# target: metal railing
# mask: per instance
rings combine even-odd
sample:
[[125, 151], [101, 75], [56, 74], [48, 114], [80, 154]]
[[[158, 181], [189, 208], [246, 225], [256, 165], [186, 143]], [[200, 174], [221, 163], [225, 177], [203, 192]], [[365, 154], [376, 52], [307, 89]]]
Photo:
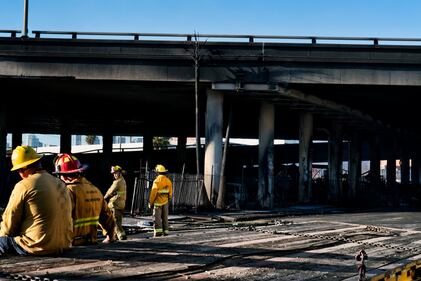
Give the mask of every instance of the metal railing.
[[20, 30], [0, 30], [0, 34], [7, 33], [11, 34], [10, 35], [10, 37], [15, 38], [18, 33], [22, 33], [21, 32]]
[[73, 39], [77, 39], [81, 36], [89, 36], [96, 37], [100, 36], [113, 37], [133, 37], [134, 40], [140, 40], [143, 38], [186, 38], [181, 41], [191, 41], [196, 38], [200, 41], [205, 41], [209, 39], [241, 39], [248, 40], [249, 43], [253, 43], [257, 41], [263, 43], [267, 40], [289, 41], [297, 41], [314, 44], [329, 42], [337, 44], [341, 44], [338, 42], [350, 41], [369, 42], [373, 45], [379, 45], [380, 42], [404, 42], [408, 43], [417, 42], [421, 43], [421, 38], [405, 38], [383, 37], [346, 37], [324, 36], [285, 36], [263, 35], [249, 35], [245, 34], [241, 35], [213, 34], [187, 34], [179, 33], [181, 34], [161, 33], [142, 33], [104, 32], [88, 32], [66, 31], [44, 31], [36, 30], [32, 32], [36, 38], [41, 38], [41, 35], [69, 35]]

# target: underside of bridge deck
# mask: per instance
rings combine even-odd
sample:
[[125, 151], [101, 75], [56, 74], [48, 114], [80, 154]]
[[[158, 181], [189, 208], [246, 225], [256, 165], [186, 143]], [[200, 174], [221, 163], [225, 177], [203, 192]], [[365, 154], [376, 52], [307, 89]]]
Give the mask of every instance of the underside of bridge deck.
[[[141, 134], [146, 130], [157, 136], [194, 136], [195, 113], [194, 84], [190, 83], [85, 80], [50, 78], [25, 79], [19, 78], [0, 78], [3, 95], [3, 104], [7, 113], [7, 130], [25, 132], [53, 134], [60, 132], [61, 124], [65, 121], [68, 130], [74, 134], [100, 134], [111, 127], [115, 135], [121, 134], [132, 135]], [[372, 131], [374, 127], [381, 134], [397, 131], [403, 132], [413, 137], [419, 137], [421, 133], [418, 124], [418, 104], [414, 101], [421, 90], [417, 87], [344, 86], [312, 84], [301, 85], [291, 84], [286, 87], [357, 110], [372, 117], [376, 124], [361, 120], [345, 112], [339, 107], [335, 110], [301, 100], [280, 96], [275, 93], [248, 91], [227, 93], [224, 106], [226, 114], [232, 104], [233, 114], [232, 137], [242, 137], [257, 138], [259, 105], [261, 101], [270, 101], [276, 105], [275, 138], [298, 139], [298, 116], [300, 112], [313, 112], [317, 129], [328, 129], [332, 122], [339, 122], [350, 130]], [[206, 90], [211, 85], [203, 82], [200, 86], [200, 100], [199, 109], [201, 113], [202, 135], [205, 121], [203, 115], [206, 108]], [[326, 140], [326, 135], [317, 130], [314, 137]]]

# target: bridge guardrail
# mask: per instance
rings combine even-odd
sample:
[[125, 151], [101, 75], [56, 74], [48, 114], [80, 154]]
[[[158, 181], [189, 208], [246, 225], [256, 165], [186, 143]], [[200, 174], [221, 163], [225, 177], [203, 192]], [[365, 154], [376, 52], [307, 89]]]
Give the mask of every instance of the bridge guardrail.
[[88, 32], [66, 31], [45, 31], [35, 30], [31, 32], [35, 35], [35, 38], [41, 38], [41, 35], [70, 35], [72, 39], [77, 39], [81, 36], [96, 36], [119, 37], [133, 37], [133, 40], [141, 40], [142, 37], [147, 38], [184, 38], [186, 39], [181, 41], [192, 41], [192, 39], [196, 39], [199, 41], [205, 41], [209, 39], [244, 39], [251, 43], [257, 42], [262, 43], [273, 40], [286, 41], [304, 41], [313, 44], [317, 44], [321, 42], [331, 42], [337, 44], [340, 42], [350, 41], [359, 42], [370, 42], [370, 45], [378, 45], [382, 42], [404, 42], [409, 43], [418, 42], [421, 46], [421, 38], [404, 38], [382, 37], [347, 37], [325, 36], [285, 36], [263, 35], [249, 35], [245, 34], [241, 35], [231, 34], [233, 35], [223, 34], [188, 34], [180, 33], [176, 34], [166, 33], [139, 33], [131, 32], [127, 33], [121, 32]]
[[18, 33], [22, 33], [21, 32], [20, 30], [0, 30], [0, 34], [5, 33], [10, 33], [10, 37], [15, 38]]

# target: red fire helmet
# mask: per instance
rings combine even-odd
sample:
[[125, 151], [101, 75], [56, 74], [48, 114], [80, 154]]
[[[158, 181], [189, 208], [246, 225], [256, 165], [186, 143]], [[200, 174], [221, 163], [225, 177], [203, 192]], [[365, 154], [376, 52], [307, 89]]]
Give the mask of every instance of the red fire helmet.
[[70, 154], [64, 153], [57, 155], [54, 161], [55, 169], [55, 174], [64, 174], [79, 173], [84, 171], [88, 167], [85, 165], [81, 165], [80, 161], [74, 156]]

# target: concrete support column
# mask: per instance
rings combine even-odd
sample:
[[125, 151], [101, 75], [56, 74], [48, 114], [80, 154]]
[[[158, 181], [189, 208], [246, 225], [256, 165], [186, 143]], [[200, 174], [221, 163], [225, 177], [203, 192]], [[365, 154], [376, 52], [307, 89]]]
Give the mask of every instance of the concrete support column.
[[409, 162], [408, 143], [405, 138], [402, 140], [401, 141], [401, 146], [400, 144], [401, 150], [401, 155], [400, 160], [401, 160], [400, 164], [401, 176], [401, 184], [404, 185], [408, 185], [409, 183]]
[[63, 130], [62, 129], [60, 136], [60, 153], [71, 153], [71, 133], [67, 131]]
[[420, 170], [421, 166], [420, 165], [420, 153], [419, 149], [414, 146], [415, 152], [413, 153], [411, 171], [411, 180], [412, 184], [416, 185], [420, 185]]
[[310, 113], [303, 113], [300, 115], [299, 134], [299, 197], [299, 202], [307, 202], [311, 200], [312, 194], [311, 186], [312, 182], [312, 168], [310, 148], [312, 139], [313, 131], [313, 115]]
[[204, 164], [204, 173], [205, 187], [208, 198], [212, 203], [216, 202], [219, 189], [222, 155], [222, 142], [223, 120], [223, 100], [224, 98], [223, 93], [210, 90], [207, 93], [206, 116], [206, 142]]
[[[145, 161], [149, 161], [151, 158], [152, 153], [153, 149], [153, 137], [151, 133], [150, 134], [149, 129], [148, 129], [144, 132], [143, 137], [143, 157]], [[150, 167], [151, 163], [149, 163], [149, 168], [153, 168], [152, 169], [155, 167]]]
[[7, 178], [9, 173], [8, 169], [7, 168], [8, 166], [6, 162], [6, 149], [7, 141], [6, 114], [4, 110], [0, 108], [0, 195], [2, 195], [0, 199], [0, 201], [2, 201], [6, 198], [2, 198], [5, 193], [6, 189]]
[[342, 196], [341, 191], [341, 185], [342, 163], [343, 146], [342, 143], [342, 134], [341, 129], [339, 125], [336, 124], [331, 128], [331, 132], [329, 137], [328, 152], [328, 173], [329, 185], [328, 200], [332, 202], [338, 202]]
[[380, 180], [380, 140], [379, 136], [376, 135], [372, 137], [370, 144], [370, 179], [372, 184], [376, 187], [378, 187]]
[[183, 136], [178, 136], [177, 139], [177, 148], [176, 146], [177, 154], [177, 160], [178, 164], [180, 167], [180, 171], [181, 171], [183, 166], [186, 162], [187, 157], [186, 154], [187, 137]]
[[261, 208], [272, 208], [274, 201], [274, 132], [275, 108], [273, 104], [262, 102], [261, 106], [259, 122], [259, 151], [258, 196], [258, 203]]
[[[103, 140], [103, 155], [102, 160], [101, 171], [104, 175], [108, 175], [110, 172], [112, 157], [112, 151], [113, 137], [112, 133], [108, 132], [104, 132], [102, 136]], [[110, 178], [104, 177], [103, 178], [108, 180], [108, 183], [107, 182], [103, 183], [105, 187], [106, 186], [109, 184], [109, 179]]]
[[348, 199], [352, 201], [352, 200], [356, 199], [359, 188], [360, 179], [361, 175], [361, 159], [362, 143], [359, 134], [356, 132], [354, 132], [351, 137], [350, 145], [349, 150], [349, 169], [348, 178], [349, 186]]
[[22, 145], [22, 133], [20, 132], [13, 132], [12, 135], [12, 149], [16, 148], [18, 146]]
[[60, 153], [71, 153], [71, 134], [69, 129], [70, 125], [70, 122], [64, 118], [63, 118], [60, 123]]
[[411, 184], [413, 184], [415, 185], [419, 183], [419, 159], [415, 158], [412, 158], [411, 171]]
[[390, 139], [388, 146], [387, 162], [386, 171], [386, 177], [387, 187], [392, 189], [395, 187], [396, 183], [396, 168], [397, 150], [397, 146], [396, 139], [393, 135]]

